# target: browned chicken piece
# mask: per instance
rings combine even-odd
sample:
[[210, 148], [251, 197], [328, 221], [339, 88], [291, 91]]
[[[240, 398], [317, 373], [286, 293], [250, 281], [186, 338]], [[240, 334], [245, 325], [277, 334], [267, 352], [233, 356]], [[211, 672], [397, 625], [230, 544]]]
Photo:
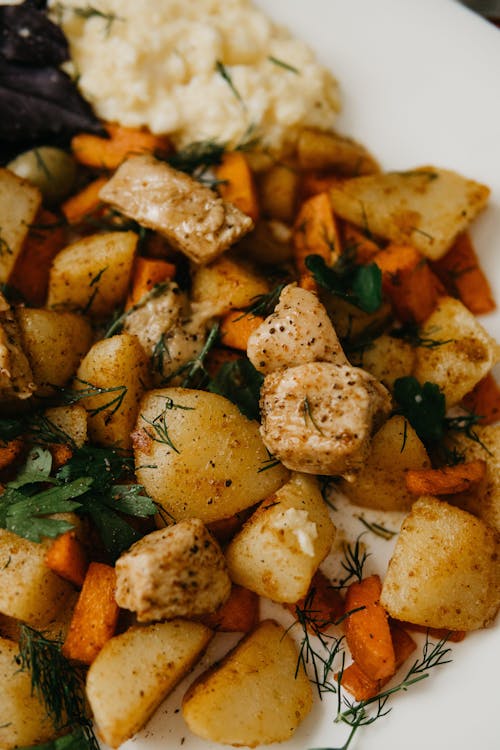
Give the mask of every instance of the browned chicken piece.
[[291, 284], [282, 289], [279, 302], [274, 311], [249, 337], [247, 349], [248, 357], [256, 369], [266, 374], [279, 369], [315, 361], [326, 361], [347, 365], [347, 361], [332, 324], [325, 309], [314, 293]]
[[116, 591], [116, 600], [120, 606], [136, 613], [138, 621], [145, 622], [182, 617], [192, 617], [214, 611], [228, 599], [230, 593], [231, 583], [222, 551], [201, 520], [192, 518], [148, 534], [132, 546], [116, 563], [117, 584]]
[[368, 454], [371, 437], [387, 417], [391, 409], [391, 400], [388, 392], [378, 381], [365, 371], [348, 365], [320, 362], [302, 364], [266, 375], [261, 393], [262, 439], [268, 450], [289, 469], [306, 473], [339, 476], [349, 479], [361, 468]]
[[158, 232], [167, 238], [170, 243], [196, 263], [207, 263], [217, 257], [254, 227], [252, 220], [232, 204], [224, 201], [213, 191], [187, 175], [148, 155], [129, 157], [100, 191], [100, 198], [139, 223]]
[[30, 364], [22, 348], [20, 332], [13, 311], [4, 296], [0, 293], [0, 403], [29, 398], [36, 388]]

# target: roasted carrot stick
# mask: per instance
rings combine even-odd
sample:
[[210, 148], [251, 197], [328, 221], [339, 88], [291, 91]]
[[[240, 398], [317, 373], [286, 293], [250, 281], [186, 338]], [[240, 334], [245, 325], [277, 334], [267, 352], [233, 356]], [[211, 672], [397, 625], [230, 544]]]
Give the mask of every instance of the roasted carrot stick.
[[313, 576], [308, 594], [304, 597], [295, 603], [285, 605], [293, 614], [298, 609], [304, 611], [307, 628], [312, 633], [322, 632], [326, 630], [333, 624], [337, 623], [342, 617], [344, 613], [344, 601], [338, 589], [334, 588], [326, 576], [319, 569]]
[[257, 594], [237, 584], [233, 584], [229, 598], [216, 612], [206, 615], [201, 618], [202, 622], [210, 628], [224, 632], [248, 632], [254, 628], [257, 624], [259, 619], [259, 598]]
[[20, 454], [23, 448], [23, 440], [16, 438], [6, 442], [0, 441], [0, 470], [9, 466]]
[[216, 167], [215, 171], [216, 177], [220, 182], [217, 189], [224, 200], [231, 203], [252, 218], [255, 223], [259, 216], [259, 209], [257, 193], [252, 173], [246, 157], [241, 151], [225, 152], [222, 158], [221, 164]]
[[440, 279], [451, 296], [457, 296], [470, 311], [477, 315], [492, 312], [496, 307], [489, 282], [480, 266], [476, 252], [469, 233], [462, 233], [457, 239], [449, 251], [440, 259], [432, 264], [433, 269]]
[[480, 417], [479, 422], [482, 424], [491, 424], [497, 421], [500, 417], [500, 387], [491, 373], [479, 381], [472, 391], [463, 398], [462, 403], [464, 408]]
[[70, 197], [62, 204], [61, 209], [66, 219], [69, 224], [78, 224], [85, 218], [98, 212], [101, 206], [101, 201], [98, 194], [107, 181], [107, 177], [99, 177], [84, 188], [78, 193]]
[[60, 576], [79, 587], [83, 586], [88, 565], [87, 555], [84, 547], [77, 537], [74, 531], [68, 531], [55, 539], [47, 551], [45, 558], [45, 564]]
[[114, 634], [119, 612], [115, 599], [116, 575], [113, 567], [100, 563], [93, 562], [89, 565], [79, 598], [77, 602], [62, 651], [67, 658], [89, 664], [93, 661], [104, 645]]
[[109, 123], [105, 126], [110, 139], [84, 133], [74, 136], [71, 142], [71, 146], [74, 156], [80, 163], [90, 167], [114, 170], [128, 157], [132, 155], [147, 153], [168, 153], [171, 149], [171, 144], [166, 136], [158, 136], [144, 130], [124, 127], [114, 123]]
[[226, 346], [239, 350], [246, 351], [249, 337], [261, 324], [265, 319], [260, 316], [254, 316], [241, 310], [233, 310], [221, 319], [219, 332], [222, 343]]
[[324, 192], [307, 199], [300, 208], [295, 222], [292, 235], [293, 255], [296, 267], [300, 274], [308, 274], [305, 261], [308, 255], [317, 254], [324, 258], [328, 265], [333, 265], [340, 255], [341, 249], [340, 237], [337, 222], [333, 214], [328, 194]]
[[366, 235], [360, 228], [346, 221], [342, 221], [340, 224], [341, 229], [342, 243], [344, 250], [352, 249], [354, 250], [357, 263], [363, 264], [372, 262], [375, 255], [380, 252], [380, 246]]
[[346, 640], [354, 660], [365, 674], [374, 680], [384, 679], [391, 676], [395, 673], [395, 654], [387, 614], [379, 602], [381, 590], [381, 582], [379, 576], [373, 575], [358, 582], [352, 583], [347, 590], [345, 605], [346, 612], [353, 612], [345, 619], [345, 628]]
[[175, 265], [163, 260], [148, 258], [137, 256], [135, 260], [132, 278], [132, 286], [124, 309], [128, 310], [139, 302], [156, 285], [166, 280], [174, 277], [176, 269]]
[[402, 321], [409, 321], [419, 323], [423, 322], [434, 310], [441, 292], [441, 284], [437, 278], [432, 272], [425, 258], [413, 246], [390, 244], [373, 257], [373, 261], [377, 264], [382, 272], [382, 283], [385, 294], [389, 297], [397, 317]]
[[25, 239], [21, 252], [16, 260], [13, 270], [9, 277], [9, 284], [18, 291], [29, 304], [38, 307], [42, 307], [46, 301], [51, 263], [56, 255], [65, 246], [65, 230], [55, 215], [43, 209], [38, 214]]
[[333, 186], [338, 184], [341, 179], [338, 174], [325, 172], [313, 171], [304, 172], [301, 178], [300, 192], [304, 200], [320, 193], [327, 192]]
[[405, 475], [406, 488], [413, 494], [418, 495], [430, 494], [435, 495], [452, 494], [465, 491], [480, 483], [486, 474], [486, 462], [482, 460], [475, 460], [470, 462], [434, 469], [422, 469], [408, 470]]

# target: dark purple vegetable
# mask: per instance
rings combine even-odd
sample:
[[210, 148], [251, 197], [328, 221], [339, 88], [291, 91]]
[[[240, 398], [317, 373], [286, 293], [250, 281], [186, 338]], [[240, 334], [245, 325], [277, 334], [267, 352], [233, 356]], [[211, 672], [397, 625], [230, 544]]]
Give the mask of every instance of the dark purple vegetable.
[[6, 60], [37, 65], [59, 65], [69, 58], [68, 43], [61, 29], [53, 23], [39, 7], [45, 5], [28, 0], [20, 5], [12, 5], [0, 6], [0, 55]]
[[47, 18], [43, 9], [45, 3], [35, 0], [27, 0], [21, 5], [0, 7], [0, 162], [10, 159], [16, 152], [43, 144], [67, 145], [73, 134], [84, 131], [106, 136], [105, 131], [89, 105], [80, 94], [72, 80], [56, 66], [68, 58], [68, 44], [62, 31]]

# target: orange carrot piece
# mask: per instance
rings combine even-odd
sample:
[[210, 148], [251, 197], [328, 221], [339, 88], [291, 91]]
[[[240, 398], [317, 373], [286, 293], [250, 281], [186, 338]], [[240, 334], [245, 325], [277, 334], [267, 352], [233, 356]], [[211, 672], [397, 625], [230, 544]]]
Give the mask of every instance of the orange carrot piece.
[[308, 271], [299, 277], [298, 284], [299, 287], [315, 293], [317, 294], [319, 289], [318, 285], [311, 273]]
[[380, 252], [380, 246], [366, 235], [360, 228], [346, 221], [342, 221], [340, 225], [341, 229], [342, 243], [344, 250], [355, 249], [356, 262], [360, 264], [364, 264], [372, 262], [376, 254]]
[[308, 255], [316, 254], [322, 256], [329, 266], [333, 265], [340, 255], [341, 245], [339, 231], [336, 219], [333, 214], [328, 194], [324, 192], [313, 196], [305, 201], [300, 208], [295, 222], [292, 234], [293, 256], [299, 274], [308, 274], [305, 262]]
[[224, 200], [233, 204], [256, 222], [259, 217], [259, 208], [257, 192], [252, 172], [245, 155], [241, 151], [225, 152], [220, 165], [215, 168], [216, 178], [221, 181], [218, 187], [219, 193]]
[[84, 165], [96, 168], [114, 170], [129, 156], [147, 153], [159, 153], [163, 155], [171, 150], [171, 145], [168, 137], [155, 135], [145, 130], [124, 127], [114, 123], [109, 123], [104, 126], [109, 134], [109, 139], [85, 133], [78, 134], [71, 140], [71, 147], [76, 160]]
[[91, 664], [106, 642], [113, 636], [118, 618], [119, 608], [115, 600], [116, 574], [113, 567], [100, 563], [92, 562], [88, 568], [80, 595], [76, 605], [66, 638], [61, 651], [67, 658], [87, 664]]
[[308, 630], [312, 633], [323, 632], [341, 619], [344, 613], [344, 601], [338, 590], [334, 588], [328, 578], [319, 570], [314, 575], [307, 595], [295, 603], [285, 605], [292, 613], [296, 613], [296, 608], [307, 612], [306, 621]]
[[320, 193], [328, 192], [330, 188], [337, 185], [341, 179], [338, 174], [328, 173], [329, 172], [308, 171], [303, 173], [301, 180], [300, 192], [304, 200]]
[[233, 350], [220, 348], [221, 347], [214, 347], [209, 352], [205, 361], [205, 367], [210, 377], [215, 377], [215, 376], [225, 362], [233, 362], [242, 358], [241, 353]]
[[88, 567], [88, 561], [84, 546], [78, 539], [75, 532], [70, 530], [55, 539], [47, 551], [45, 558], [45, 564], [53, 571], [63, 578], [73, 583], [78, 587], [82, 587]]
[[53, 464], [53, 469], [59, 469], [69, 461], [73, 454], [73, 450], [69, 445], [65, 444], [50, 444], [49, 449], [52, 456]]
[[249, 632], [257, 625], [259, 618], [259, 598], [257, 594], [237, 584], [233, 584], [229, 598], [216, 612], [205, 615], [200, 620], [206, 625], [212, 629], [224, 632]]
[[383, 290], [390, 300], [396, 315], [402, 322], [411, 321], [421, 323], [433, 312], [441, 292], [440, 282], [432, 272], [425, 258], [413, 246], [390, 244], [373, 257], [373, 261], [377, 264], [382, 272], [382, 282]]
[[[384, 679], [375, 680], [365, 675], [356, 662], [354, 662], [342, 671], [340, 683], [344, 689], [348, 691], [357, 700], [367, 700], [377, 695], [390, 680], [391, 676]], [[398, 623], [390, 622], [390, 629], [395, 656], [395, 669], [398, 670], [415, 649], [417, 645], [413, 638]], [[334, 679], [339, 680], [339, 674], [336, 674]]]
[[413, 494], [418, 495], [446, 495], [466, 491], [482, 481], [486, 472], [486, 462], [482, 460], [475, 460], [470, 462], [434, 469], [423, 469], [407, 470], [405, 477], [406, 488]]
[[[379, 576], [373, 575], [358, 582], [352, 583], [347, 590], [345, 606], [346, 612], [353, 612], [345, 619], [345, 628], [346, 640], [354, 660], [365, 674], [375, 680], [383, 679], [392, 676], [395, 672], [395, 654], [387, 614], [379, 602], [381, 590], [381, 582]], [[359, 608], [364, 608], [355, 612]]]
[[134, 268], [132, 278], [132, 286], [124, 309], [128, 310], [139, 302], [156, 285], [168, 279], [172, 279], [175, 275], [176, 269], [175, 265], [163, 260], [148, 258], [137, 256], [134, 263]]
[[265, 319], [260, 316], [254, 316], [241, 310], [233, 310], [221, 319], [219, 332], [222, 343], [226, 346], [246, 352], [249, 337], [261, 324]]
[[462, 401], [462, 406], [480, 417], [479, 422], [482, 424], [491, 424], [500, 419], [500, 388], [492, 374], [490, 372], [486, 377], [479, 381], [472, 391], [467, 394]]
[[0, 470], [4, 469], [11, 465], [20, 454], [23, 448], [23, 440], [16, 438], [6, 442], [0, 441]]
[[99, 192], [109, 179], [105, 177], [100, 177], [90, 183], [78, 193], [69, 198], [62, 204], [61, 209], [66, 219], [69, 224], [77, 224], [90, 215], [97, 215], [102, 206], [99, 196]]
[[496, 309], [496, 304], [493, 297], [490, 285], [480, 265], [479, 260], [470, 236], [467, 232], [459, 235], [452, 247], [442, 258], [432, 264], [433, 269], [451, 295], [457, 296], [470, 311], [477, 315], [488, 313]]
[[65, 230], [55, 215], [43, 208], [38, 214], [26, 237], [21, 251], [10, 274], [8, 283], [19, 292], [28, 303], [36, 307], [42, 307], [46, 301], [49, 279], [50, 269], [53, 259], [64, 246], [66, 242]]

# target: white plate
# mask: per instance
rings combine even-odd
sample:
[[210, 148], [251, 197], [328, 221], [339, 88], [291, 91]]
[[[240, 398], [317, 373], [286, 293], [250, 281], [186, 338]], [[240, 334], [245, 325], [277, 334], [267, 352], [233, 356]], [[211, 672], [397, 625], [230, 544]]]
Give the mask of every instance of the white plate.
[[[315, 48], [321, 61], [335, 73], [341, 83], [344, 110], [338, 124], [339, 130], [363, 141], [380, 160], [385, 169], [403, 169], [425, 164], [451, 168], [492, 187], [491, 208], [474, 224], [473, 233], [483, 264], [493, 282], [496, 298], [500, 301], [500, 265], [494, 254], [500, 241], [500, 101], [498, 94], [500, 67], [500, 31], [451, 0], [258, 0], [259, 6]], [[390, 715], [359, 731], [349, 750], [472, 750], [498, 750], [500, 745], [498, 676], [500, 672], [500, 626], [468, 635], [464, 642], [453, 647], [453, 662], [431, 671], [431, 677], [394, 698]], [[189, 733], [178, 710], [186, 684], [182, 685], [159, 710], [146, 729], [125, 747], [137, 750], [212, 750], [223, 746], [202, 742]], [[347, 738], [347, 728], [333, 723], [337, 707], [334, 702], [317, 701], [314, 709], [291, 741], [280, 746], [285, 750], [341, 747]], [[500, 315], [483, 317], [484, 325], [500, 339]], [[236, 639], [229, 635], [225, 642], [230, 646]], [[207, 661], [214, 657], [210, 650]]]

